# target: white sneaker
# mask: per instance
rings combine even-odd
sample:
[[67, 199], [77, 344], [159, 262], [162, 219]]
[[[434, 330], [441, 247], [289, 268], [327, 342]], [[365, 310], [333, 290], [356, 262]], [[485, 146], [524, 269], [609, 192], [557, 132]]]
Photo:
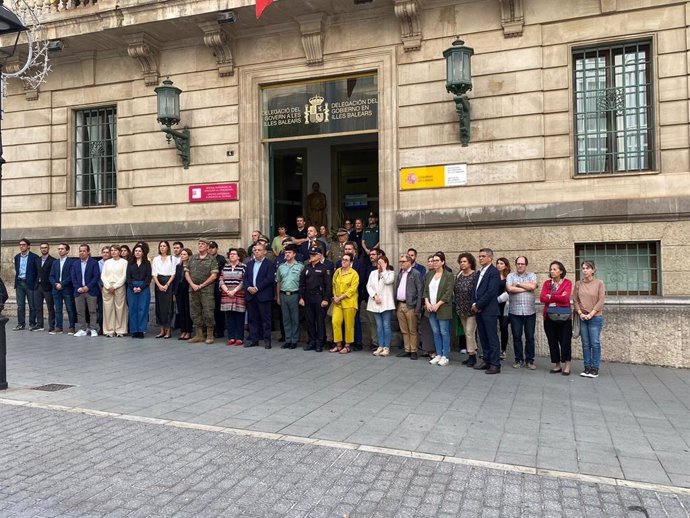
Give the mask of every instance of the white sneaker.
[[438, 363], [439, 366], [445, 366], [449, 364], [449, 359], [445, 357], [441, 357], [441, 358]]
[[75, 333], [74, 336], [77, 337], [82, 337], [87, 335], [87, 333], [85, 330], [81, 329]]
[[464, 349], [464, 348], [460, 350], [460, 353], [463, 354], [467, 354], [467, 349]]
[[435, 365], [439, 364], [440, 360], [441, 362], [441, 357], [437, 355], [434, 358], [429, 361], [430, 364]]
[[90, 332], [91, 337], [98, 337], [98, 331], [97, 331], [93, 329]]

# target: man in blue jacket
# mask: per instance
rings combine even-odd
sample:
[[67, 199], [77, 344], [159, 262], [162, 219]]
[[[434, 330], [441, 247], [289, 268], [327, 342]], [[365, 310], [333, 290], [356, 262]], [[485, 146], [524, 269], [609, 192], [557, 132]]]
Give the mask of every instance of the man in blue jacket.
[[271, 304], [274, 298], [275, 267], [272, 261], [266, 258], [266, 245], [259, 241], [253, 248], [254, 258], [248, 263], [244, 278], [245, 297], [247, 304], [247, 315], [249, 326], [249, 333], [250, 343], [244, 347], [251, 347], [258, 346], [259, 340], [264, 340], [265, 349], [271, 349], [271, 329], [272, 319]]
[[500, 275], [497, 269], [493, 264], [493, 251], [489, 248], [481, 248], [478, 257], [481, 268], [474, 285], [471, 310], [476, 314], [477, 327], [481, 344], [483, 349], [483, 363], [474, 366], [475, 370], [485, 370], [487, 374], [497, 374], [501, 372], [500, 355], [500, 347], [497, 329], [497, 320], [499, 312], [498, 298], [500, 287]]
[[[90, 256], [90, 247], [86, 244], [79, 245], [79, 260], [74, 262], [71, 269], [71, 277], [73, 286], [79, 329], [74, 335], [79, 337], [88, 335], [90, 330], [91, 337], [97, 337], [99, 328], [98, 322], [97, 303], [97, 297], [99, 290], [100, 270], [97, 261]], [[86, 321], [86, 311], [88, 307], [90, 328]]]
[[55, 308], [55, 329], [48, 334], [61, 334], [63, 331], [63, 301], [68, 314], [69, 326], [68, 334], [73, 335], [75, 331], [76, 320], [75, 315], [73, 287], [71, 276], [71, 269], [75, 259], [68, 256], [71, 247], [65, 243], [60, 243], [57, 248], [58, 252], [58, 258], [53, 262], [49, 276]]
[[14, 257], [15, 273], [15, 278], [14, 287], [16, 291], [18, 325], [14, 328], [15, 332], [26, 328], [26, 320], [25, 309], [28, 300], [29, 312], [29, 324], [31, 329], [37, 328], [35, 302], [34, 297], [38, 282], [38, 256], [34, 253], [30, 251], [30, 241], [23, 237], [19, 242], [20, 253]]

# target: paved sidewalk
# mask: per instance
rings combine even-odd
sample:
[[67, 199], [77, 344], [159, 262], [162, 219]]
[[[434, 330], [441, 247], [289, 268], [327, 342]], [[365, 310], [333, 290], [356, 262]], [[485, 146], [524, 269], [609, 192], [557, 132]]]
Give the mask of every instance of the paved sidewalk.
[[[454, 356], [447, 368], [393, 357], [377, 358], [363, 352], [344, 355], [275, 349], [226, 347], [218, 340], [214, 346], [194, 345], [175, 340], [83, 338], [11, 331], [12, 321], [8, 325], [8, 381], [11, 389], [0, 393], [0, 398], [53, 404], [141, 416], [389, 448], [498, 463], [690, 488], [690, 370], [604, 363], [598, 380], [577, 377], [581, 366], [576, 364], [571, 377], [549, 374], [547, 360], [538, 358], [536, 371], [512, 369], [508, 360], [501, 375], [491, 376], [463, 367]], [[58, 392], [39, 392], [30, 388], [49, 383], [63, 383], [77, 386]]]
[[317, 518], [450, 517], [523, 518], [580, 517], [687, 518], [690, 496], [509, 472], [492, 469], [339, 448], [238, 436], [81, 414], [0, 404], [3, 437], [0, 447], [0, 515], [7, 518], [40, 517], [180, 517]]

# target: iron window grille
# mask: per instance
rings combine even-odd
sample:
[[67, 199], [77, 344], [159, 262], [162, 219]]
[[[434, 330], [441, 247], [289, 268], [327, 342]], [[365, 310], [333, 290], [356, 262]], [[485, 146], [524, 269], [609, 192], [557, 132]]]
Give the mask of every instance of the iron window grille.
[[116, 107], [103, 107], [90, 109], [75, 111], [75, 161], [74, 206], [81, 207], [116, 205], [117, 187]]
[[573, 50], [576, 169], [577, 175], [588, 175], [651, 170], [654, 166], [653, 103], [651, 48], [650, 42], [635, 42], [601, 47]]
[[660, 294], [660, 242], [617, 242], [615, 243], [597, 243], [575, 244], [575, 256], [577, 267], [576, 280], [582, 279], [580, 266], [583, 260], [593, 260], [597, 270], [595, 275], [604, 282], [607, 295], [631, 295], [654, 296]]

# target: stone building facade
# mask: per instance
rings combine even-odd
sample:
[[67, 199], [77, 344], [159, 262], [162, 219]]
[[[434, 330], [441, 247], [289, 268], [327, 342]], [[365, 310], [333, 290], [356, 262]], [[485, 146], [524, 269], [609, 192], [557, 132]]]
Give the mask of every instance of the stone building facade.
[[[573, 278], [579, 259], [595, 258], [609, 290], [604, 339], [604, 359], [690, 368], [690, 278], [687, 264], [690, 209], [689, 78], [690, 2], [670, 0], [395, 0], [312, 2], [281, 0], [273, 3], [257, 21], [253, 6], [238, 0], [30, 0], [49, 39], [62, 41], [62, 50], [51, 56], [53, 70], [38, 92], [24, 90], [19, 82], [9, 83], [3, 125], [6, 161], [2, 185], [2, 277], [11, 279], [11, 258], [22, 235], [37, 241], [101, 244], [165, 238], [193, 242], [198, 235], [210, 235], [224, 246], [248, 243], [252, 229], [273, 232], [277, 223], [302, 211], [313, 182], [319, 182], [328, 201], [328, 225], [337, 226], [345, 216], [380, 212], [381, 245], [391, 256], [414, 245], [422, 256], [441, 249], [451, 258], [487, 245], [511, 260], [524, 253], [543, 282], [551, 259], [562, 260]], [[471, 141], [462, 147], [454, 99], [445, 89], [446, 70], [443, 53], [459, 35], [472, 48]], [[173, 145], [167, 143], [156, 120], [156, 86], [168, 76], [181, 91], [181, 120], [191, 131], [191, 165], [185, 170]], [[362, 88], [372, 114], [320, 133], [302, 127], [328, 112], [333, 124]], [[192, 202], [190, 187], [234, 184], [238, 200]], [[293, 108], [300, 130], [271, 133], [267, 120]], [[427, 188], [404, 188], [406, 175], [417, 171], [441, 181]], [[459, 182], [446, 187], [438, 176], [450, 164], [462, 170]], [[540, 337], [540, 353], [548, 351]]]

